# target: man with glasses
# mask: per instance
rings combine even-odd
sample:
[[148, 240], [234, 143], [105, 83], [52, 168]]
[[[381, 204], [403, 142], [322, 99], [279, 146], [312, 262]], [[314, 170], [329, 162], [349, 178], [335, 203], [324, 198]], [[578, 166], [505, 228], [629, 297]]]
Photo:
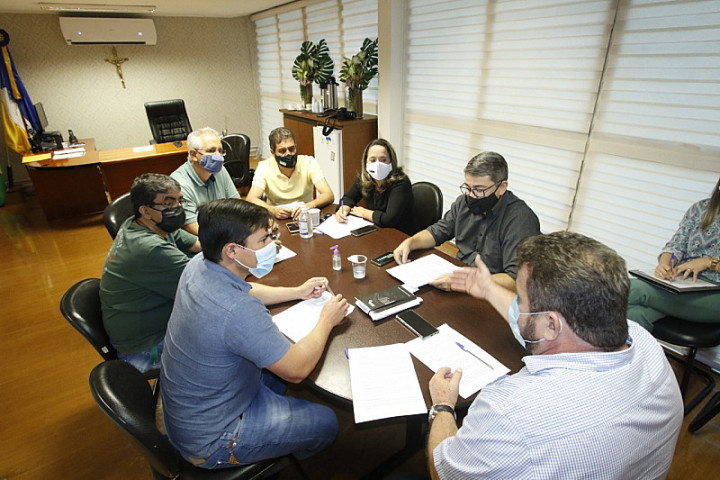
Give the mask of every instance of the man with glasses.
[[[313, 156], [297, 155], [295, 138], [291, 130], [281, 127], [273, 130], [268, 137], [272, 158], [259, 162], [253, 177], [252, 185], [247, 196], [248, 201], [267, 208], [278, 219], [297, 218], [303, 208], [321, 208], [333, 202], [334, 195], [318, 163]], [[313, 198], [313, 190], [317, 191], [317, 197]]]
[[[495, 281], [509, 289], [514, 289], [518, 268], [515, 258], [515, 249], [522, 240], [540, 233], [539, 219], [527, 204], [508, 190], [508, 169], [506, 161], [500, 154], [493, 152], [483, 152], [471, 159], [464, 170], [465, 182], [460, 187], [462, 195], [457, 198], [443, 218], [426, 229], [403, 241], [394, 251], [394, 258], [398, 264], [408, 263], [410, 251], [434, 247], [454, 238], [458, 250], [457, 259], [468, 265], [473, 265], [476, 255], [480, 255], [492, 274]], [[451, 289], [448, 275], [442, 275], [430, 284], [445, 291]]]
[[304, 458], [328, 446], [338, 433], [338, 424], [334, 412], [329, 407], [284, 395], [285, 381], [299, 383], [309, 375], [323, 354], [330, 332], [344, 319], [349, 303], [340, 295], [333, 295], [323, 306], [316, 327], [296, 343], [289, 342], [273, 322], [266, 305], [320, 297], [327, 288], [327, 278], [315, 277], [296, 287], [276, 287], [246, 282], [248, 276], [263, 277], [272, 270], [276, 252], [271, 228], [271, 214], [264, 208], [239, 199], [221, 199], [200, 206], [199, 218], [202, 252], [190, 261], [181, 277], [173, 310], [168, 324], [161, 370], [164, 422], [169, 439], [186, 459], [199, 467], [211, 469], [232, 467], [290, 454]]
[[186, 201], [186, 216], [184, 229], [194, 235], [198, 234], [197, 212], [199, 205], [214, 200], [224, 198], [240, 198], [239, 194], [230, 175], [223, 166], [225, 153], [222, 147], [222, 143], [217, 131], [209, 127], [205, 127], [189, 134], [187, 139], [188, 161], [175, 170], [171, 176], [179, 182]]
[[159, 358], [163, 348], [163, 340], [167, 323], [171, 312], [179, 278], [189, 259], [188, 253], [198, 253], [201, 248], [197, 237], [181, 229], [185, 219], [183, 195], [178, 182], [166, 175], [147, 173], [134, 180], [130, 193], [134, 214], [123, 223], [107, 255], [100, 283], [100, 296], [104, 325], [112, 344], [118, 351], [119, 358], [130, 363], [143, 372], [159, 368]]
[[478, 258], [477, 267], [458, 270], [451, 275], [453, 289], [465, 291], [477, 298], [484, 299], [506, 318], [516, 339], [529, 352], [523, 359], [526, 366], [514, 375], [504, 376], [482, 389], [472, 404], [459, 429], [453, 416], [462, 372], [445, 367], [438, 370], [429, 383], [432, 402], [427, 450], [432, 478], [535, 479], [586, 478], [619, 479], [661, 479], [667, 477], [683, 418], [683, 402], [675, 375], [657, 341], [637, 323], [626, 320], [629, 284], [625, 262], [616, 252], [596, 240], [571, 232], [557, 232], [525, 239], [517, 248], [518, 273], [517, 295], [493, 282], [486, 265]]

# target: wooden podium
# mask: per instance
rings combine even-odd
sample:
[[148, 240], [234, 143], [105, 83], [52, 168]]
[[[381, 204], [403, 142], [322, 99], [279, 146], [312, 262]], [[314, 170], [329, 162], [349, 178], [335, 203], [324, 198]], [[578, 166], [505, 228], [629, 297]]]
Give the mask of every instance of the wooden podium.
[[[349, 188], [362, 168], [362, 155], [367, 144], [378, 137], [377, 116], [365, 114], [362, 119], [338, 120], [332, 118], [328, 120], [328, 124], [342, 131], [343, 186], [346, 192]], [[315, 156], [314, 148], [313, 127], [325, 124], [327, 117], [322, 117], [307, 111], [297, 111], [282, 109], [284, 126], [292, 131], [295, 136], [298, 154]]]

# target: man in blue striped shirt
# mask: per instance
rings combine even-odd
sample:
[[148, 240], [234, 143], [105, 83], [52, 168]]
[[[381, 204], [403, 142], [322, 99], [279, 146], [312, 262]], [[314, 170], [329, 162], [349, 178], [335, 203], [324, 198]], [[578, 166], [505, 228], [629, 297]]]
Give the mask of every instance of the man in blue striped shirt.
[[642, 327], [625, 319], [629, 284], [624, 260], [614, 251], [592, 239], [569, 231], [527, 238], [517, 248], [518, 296], [493, 282], [489, 272], [478, 256], [477, 267], [458, 270], [451, 278], [453, 288], [487, 300], [506, 317], [516, 338], [529, 351], [524, 368], [514, 375], [503, 377], [484, 388], [475, 399], [461, 428], [457, 428], [453, 414], [462, 372], [441, 368], [430, 382], [432, 423], [428, 441], [429, 466], [433, 478], [452, 479], [488, 478], [509, 479], [546, 479], [569, 478], [638, 479], [665, 478], [671, 463], [683, 416], [683, 405], [677, 382], [659, 344]]

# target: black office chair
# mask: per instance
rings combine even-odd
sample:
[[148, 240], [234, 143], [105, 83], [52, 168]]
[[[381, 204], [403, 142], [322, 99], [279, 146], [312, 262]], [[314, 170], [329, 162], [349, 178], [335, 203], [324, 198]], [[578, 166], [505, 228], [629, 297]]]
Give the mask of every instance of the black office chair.
[[441, 218], [443, 207], [443, 198], [441, 190], [433, 183], [420, 181], [413, 184], [412, 189], [414, 200], [413, 213], [413, 217], [415, 225], [415, 232], [420, 231], [435, 223]]
[[126, 219], [134, 215], [134, 209], [129, 192], [117, 198], [109, 205], [105, 208], [103, 216], [103, 222], [111, 237], [114, 239], [123, 223]]
[[180, 141], [186, 140], [188, 135], [192, 130], [186, 111], [184, 101], [180, 99], [169, 100], [145, 103], [145, 108], [154, 140], [157, 143]]
[[221, 138], [223, 148], [226, 153], [224, 165], [231, 177], [236, 188], [247, 186], [251, 186], [254, 170], [249, 168], [251, 139], [245, 134], [229, 134]]
[[89, 278], [80, 281], [71, 286], [63, 296], [60, 303], [60, 309], [62, 314], [69, 323], [87, 339], [104, 360], [112, 360], [117, 359], [117, 351], [111, 344], [103, 324], [99, 293], [100, 289], [100, 279], [94, 278]]
[[689, 348], [686, 358], [684, 359], [666, 350], [666, 355], [670, 358], [685, 364], [684, 371], [680, 387], [683, 398], [685, 398], [691, 374], [694, 371], [706, 380], [706, 385], [700, 393], [686, 403], [684, 412], [686, 416], [715, 388], [715, 382], [712, 376], [698, 367], [695, 363], [695, 357], [699, 348], [712, 348], [720, 345], [720, 324], [696, 322], [668, 316], [654, 323], [652, 333], [655, 338], [671, 344]]
[[201, 469], [184, 460], [178, 452], [156, 426], [155, 419], [155, 410], [156, 404], [150, 386], [141, 373], [131, 365], [118, 360], [102, 362], [94, 368], [89, 379], [92, 394], [101, 409], [130, 440], [134, 447], [140, 451], [148, 462], [156, 479], [258, 479], [275, 474], [289, 465], [294, 466], [301, 478], [307, 478], [297, 460], [291, 455], [238, 467], [214, 470]]

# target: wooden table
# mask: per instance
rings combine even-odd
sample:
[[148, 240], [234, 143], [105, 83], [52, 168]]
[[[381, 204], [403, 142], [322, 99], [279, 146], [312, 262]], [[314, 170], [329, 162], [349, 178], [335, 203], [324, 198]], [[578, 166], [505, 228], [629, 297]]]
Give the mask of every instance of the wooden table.
[[63, 159], [49, 159], [25, 164], [41, 205], [48, 219], [69, 218], [103, 211], [110, 201], [129, 191], [133, 180], [142, 173], [157, 173], [170, 174], [187, 159], [187, 149], [184, 141], [179, 147], [172, 143], [159, 144], [141, 147], [96, 151], [94, 139], [84, 139], [86, 152], [83, 156]]

